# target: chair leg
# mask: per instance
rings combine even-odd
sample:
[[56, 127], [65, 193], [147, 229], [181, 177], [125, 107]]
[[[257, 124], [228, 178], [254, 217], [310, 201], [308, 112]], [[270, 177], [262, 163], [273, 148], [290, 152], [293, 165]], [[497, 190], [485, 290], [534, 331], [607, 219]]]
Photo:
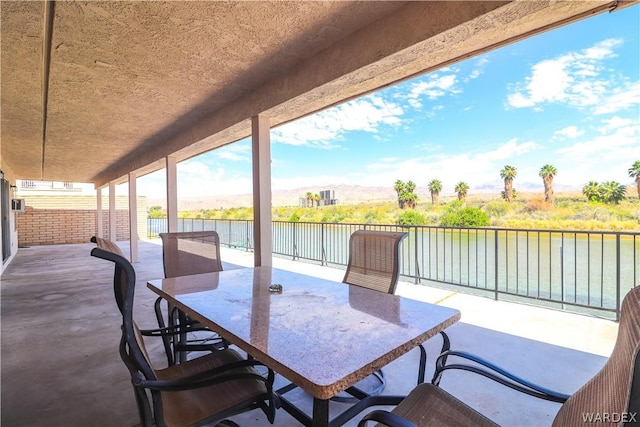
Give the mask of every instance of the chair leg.
[[[187, 360], [187, 352], [184, 345], [187, 340], [187, 335], [185, 332], [181, 332], [178, 334], [173, 336], [173, 353], [174, 363], [181, 363]], [[169, 310], [170, 314], [169, 319], [169, 323], [171, 327], [178, 325], [186, 325], [186, 316], [177, 307], [173, 307], [169, 306]]]
[[420, 354], [420, 358], [417, 383], [418, 385], [424, 383], [426, 366], [427, 358], [427, 354], [423, 344], [419, 344]]
[[[166, 336], [162, 336], [163, 345], [167, 358], [168, 366], [171, 366], [175, 364], [175, 360], [172, 349], [172, 345], [170, 337]], [[166, 327], [161, 307], [161, 303], [163, 299], [160, 297], [156, 299], [154, 305], [154, 309], [158, 325], [161, 329]]]
[[[440, 355], [450, 350], [450, 340], [448, 336], [445, 332], [439, 332], [443, 338], [443, 343]], [[437, 363], [436, 365], [434, 375], [431, 382], [434, 385], [438, 386], [440, 382], [442, 374], [442, 370], [440, 368]], [[444, 356], [441, 361], [443, 367], [446, 363], [446, 358], [448, 357]]]
[[134, 387], [134, 393], [139, 416], [142, 427], [151, 427], [155, 425], [150, 405], [145, 391], [138, 388]]

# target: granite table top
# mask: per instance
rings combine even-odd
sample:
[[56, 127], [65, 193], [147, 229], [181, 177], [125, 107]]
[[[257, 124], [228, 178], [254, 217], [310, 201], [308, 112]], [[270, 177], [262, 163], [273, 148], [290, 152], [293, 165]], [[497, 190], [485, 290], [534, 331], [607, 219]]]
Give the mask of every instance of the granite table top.
[[[298, 273], [267, 267], [256, 267], [149, 281], [148, 287], [243, 350], [318, 399], [329, 399], [384, 366], [459, 320], [460, 312], [453, 309]], [[273, 292], [269, 287], [275, 284], [281, 285], [281, 292]]]

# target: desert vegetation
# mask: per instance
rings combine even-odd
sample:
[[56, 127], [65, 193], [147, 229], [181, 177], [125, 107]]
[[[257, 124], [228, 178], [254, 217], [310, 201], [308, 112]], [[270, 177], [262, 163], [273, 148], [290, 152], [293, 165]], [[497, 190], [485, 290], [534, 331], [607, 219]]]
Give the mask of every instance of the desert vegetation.
[[[608, 204], [602, 201], [594, 200], [589, 201], [579, 191], [570, 193], [557, 193], [554, 204], [546, 203], [543, 195], [523, 193], [518, 199], [507, 202], [496, 195], [487, 194], [468, 196], [463, 203], [455, 196], [441, 197], [438, 206], [427, 203], [419, 204], [413, 209], [400, 209], [395, 201], [384, 203], [365, 203], [353, 205], [341, 205], [314, 207], [273, 207], [272, 212], [274, 221], [383, 224], [447, 226], [458, 227], [491, 227], [543, 229], [640, 231], [640, 200], [636, 198], [627, 198], [616, 204]], [[195, 218], [245, 220], [253, 220], [253, 208], [232, 208], [230, 209], [205, 209], [197, 212], [189, 211], [179, 212], [181, 218]], [[165, 217], [165, 212], [159, 207], [150, 207], [149, 217]]]
[[[599, 182], [591, 181], [582, 188], [582, 192], [554, 193], [553, 180], [559, 171], [552, 165], [546, 164], [540, 169], [539, 176], [543, 179], [544, 193], [518, 194], [513, 187], [513, 181], [517, 175], [517, 168], [507, 164], [499, 173], [504, 182], [504, 189], [500, 196], [489, 194], [474, 194], [467, 183], [460, 181], [455, 187], [456, 196], [440, 197], [444, 186], [439, 179], [433, 179], [425, 185], [431, 195], [431, 203], [419, 203], [415, 182], [398, 180], [393, 185], [397, 197], [397, 201], [343, 205], [319, 206], [317, 196], [307, 192], [307, 207], [273, 207], [272, 214], [274, 221], [381, 224], [426, 225], [454, 227], [493, 227], [531, 229], [602, 230], [617, 230], [640, 231], [640, 161], [635, 161], [628, 170], [629, 176], [635, 180], [638, 197], [631, 197], [632, 188], [613, 181]], [[195, 218], [241, 220], [253, 220], [253, 208], [232, 208], [228, 209], [206, 209], [196, 212], [187, 211], [178, 213], [181, 218]], [[160, 206], [151, 206], [149, 210], [149, 218], [160, 218], [166, 215]]]

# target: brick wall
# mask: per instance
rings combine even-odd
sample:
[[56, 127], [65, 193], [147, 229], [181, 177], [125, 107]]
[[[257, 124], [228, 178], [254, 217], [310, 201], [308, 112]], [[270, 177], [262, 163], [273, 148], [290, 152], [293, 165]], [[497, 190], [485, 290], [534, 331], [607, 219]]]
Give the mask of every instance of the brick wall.
[[[18, 242], [19, 246], [74, 243], [87, 243], [90, 237], [96, 234], [96, 196], [26, 196], [25, 201], [26, 206], [25, 213], [17, 213]], [[129, 227], [128, 198], [120, 195], [116, 200], [116, 240], [129, 240]], [[138, 237], [145, 237], [147, 233], [146, 218], [147, 214], [146, 197], [138, 197]], [[103, 236], [109, 237], [109, 212], [106, 204], [108, 200], [103, 205], [102, 217], [103, 221]]]

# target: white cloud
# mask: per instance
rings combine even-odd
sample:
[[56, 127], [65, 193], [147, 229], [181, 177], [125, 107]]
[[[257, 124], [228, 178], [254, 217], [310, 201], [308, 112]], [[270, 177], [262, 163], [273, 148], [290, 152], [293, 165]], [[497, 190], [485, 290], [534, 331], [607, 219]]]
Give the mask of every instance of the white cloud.
[[220, 159], [235, 161], [243, 161], [241, 162], [251, 161], [251, 147], [249, 143], [235, 142], [237, 143], [230, 144], [212, 151], [210, 153]]
[[595, 161], [611, 159], [619, 159], [626, 162], [629, 158], [640, 157], [640, 124], [634, 124], [623, 126], [613, 129], [608, 133], [600, 135], [585, 141], [578, 142], [569, 147], [559, 149], [558, 153], [564, 155], [577, 161], [584, 160], [591, 160]]
[[507, 97], [507, 102], [510, 107], [517, 108], [534, 107], [539, 108], [542, 104], [561, 103], [580, 108], [597, 105], [604, 98], [614, 85], [614, 81], [610, 75], [605, 75], [605, 68], [602, 61], [616, 56], [614, 49], [623, 42], [617, 39], [608, 39], [581, 51], [568, 53], [555, 58], [539, 62], [532, 67], [531, 75], [526, 78], [524, 82], [517, 83], [512, 91]]
[[489, 63], [489, 60], [485, 57], [482, 58], [478, 60], [477, 60], [475, 64], [474, 63], [474, 68], [464, 81], [467, 82], [474, 79], [478, 78], [484, 71], [484, 69], [485, 65]]
[[456, 84], [458, 80], [454, 70], [446, 68], [437, 73], [430, 74], [426, 76], [419, 81], [410, 85], [410, 90], [406, 97], [406, 101], [413, 107], [417, 109], [421, 108], [423, 104], [421, 99], [425, 97], [431, 101], [452, 93], [459, 93], [462, 91], [457, 88]]
[[600, 133], [605, 134], [613, 130], [614, 131], [619, 128], [628, 127], [633, 126], [634, 122], [632, 119], [625, 119], [618, 116], [613, 117], [608, 119], [603, 120], [603, 126], [599, 127], [598, 130]]
[[527, 141], [519, 144], [517, 138], [513, 138], [494, 150], [476, 155], [476, 160], [486, 162], [492, 162], [496, 160], [504, 160], [519, 156], [537, 149], [539, 145], [532, 141]]
[[413, 84], [410, 92], [408, 96], [411, 99], [415, 99], [421, 96], [425, 96], [431, 100], [438, 98], [452, 91], [457, 80], [456, 76], [452, 74], [442, 76], [435, 75], [431, 79]]
[[294, 145], [302, 145], [315, 146], [323, 148], [336, 148], [340, 147], [339, 141], [343, 140], [346, 132], [359, 131], [378, 133], [383, 126], [397, 126], [401, 124], [404, 111], [400, 105], [386, 100], [378, 95], [370, 95], [289, 123], [273, 130], [271, 136], [272, 142]]
[[624, 110], [631, 107], [640, 105], [640, 81], [632, 84], [627, 85], [614, 89], [612, 95], [604, 97], [600, 103], [593, 110], [594, 114], [609, 114]]
[[573, 125], [572, 126], [568, 126], [555, 132], [552, 137], [553, 140], [564, 139], [568, 139], [566, 138], [572, 139], [576, 138], [584, 134], [584, 130], [578, 129], [577, 126]]
[[[443, 194], [453, 194], [454, 185], [460, 181], [465, 181], [473, 188], [487, 187], [494, 190], [500, 186], [499, 170], [506, 164], [512, 164], [517, 165], [519, 158], [538, 149], [539, 145], [533, 141], [520, 142], [516, 139], [512, 139], [488, 151], [480, 151], [476, 153], [444, 154], [435, 154], [398, 161], [398, 159], [384, 159], [366, 166], [367, 173], [358, 184], [365, 185], [389, 186], [397, 179], [412, 180], [424, 189], [428, 181], [432, 179], [439, 179], [444, 183]], [[533, 175], [533, 179], [537, 179], [537, 171]]]
[[623, 119], [619, 117], [615, 117], [603, 121], [603, 125], [597, 129], [601, 133], [594, 137], [582, 140], [570, 146], [558, 150], [557, 162], [564, 162], [568, 170], [563, 179], [569, 184], [576, 186], [584, 185], [585, 177], [589, 180], [603, 181], [613, 180], [622, 183], [630, 183], [627, 173], [628, 168], [634, 160], [640, 158], [640, 120]]
[[315, 187], [322, 188], [331, 185], [352, 185], [358, 183], [358, 178], [354, 180], [353, 176], [333, 175], [315, 175], [311, 176], [307, 175], [301, 176], [293, 176], [285, 178], [272, 178], [272, 188], [275, 190], [288, 190], [306, 187]]

